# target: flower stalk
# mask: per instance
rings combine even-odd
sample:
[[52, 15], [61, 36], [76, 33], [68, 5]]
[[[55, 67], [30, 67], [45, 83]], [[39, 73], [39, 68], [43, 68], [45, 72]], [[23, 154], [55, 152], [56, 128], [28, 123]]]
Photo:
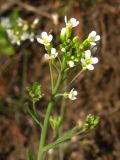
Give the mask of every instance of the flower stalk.
[[59, 88], [62, 81], [63, 76], [65, 67], [65, 59], [63, 59], [61, 71], [59, 73], [57, 81], [55, 87], [53, 88], [53, 92], [50, 100], [48, 104], [48, 105], [45, 117], [42, 130], [41, 133], [40, 142], [38, 154], [37, 160], [43, 160], [44, 154], [43, 148], [44, 148], [46, 142], [47, 128], [48, 130], [49, 120], [50, 116], [55, 103], [55, 96]]

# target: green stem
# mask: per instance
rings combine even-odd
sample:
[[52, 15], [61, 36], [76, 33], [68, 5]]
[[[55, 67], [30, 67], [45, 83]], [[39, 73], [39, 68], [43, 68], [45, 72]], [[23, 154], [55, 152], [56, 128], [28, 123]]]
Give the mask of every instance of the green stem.
[[[62, 101], [61, 106], [60, 115], [63, 121], [64, 118], [65, 108], [65, 99], [66, 98], [62, 97]], [[59, 160], [63, 160], [63, 147], [61, 143], [59, 146]], [[59, 137], [61, 137], [63, 129], [63, 125], [61, 125], [59, 129]], [[67, 80], [65, 80], [63, 84], [64, 85], [64, 89], [65, 88], [67, 84]], [[66, 74], [65, 75], [66, 77]]]
[[54, 85], [54, 80], [52, 67], [51, 62], [49, 62], [50, 73], [51, 81], [52, 91], [53, 93]]
[[65, 64], [65, 60], [63, 60], [61, 71], [59, 73], [57, 81], [52, 93], [51, 99], [49, 103], [48, 104], [48, 105], [44, 121], [43, 126], [41, 133], [39, 148], [37, 160], [43, 160], [44, 158], [44, 154], [45, 154], [43, 150], [46, 142], [47, 131], [49, 123], [49, 119], [53, 108], [55, 103], [55, 96], [60, 86], [64, 72]]
[[35, 107], [35, 102], [33, 100], [33, 104], [32, 107], [33, 105], [33, 110], [36, 117], [39, 116], [37, 114], [36, 105]]

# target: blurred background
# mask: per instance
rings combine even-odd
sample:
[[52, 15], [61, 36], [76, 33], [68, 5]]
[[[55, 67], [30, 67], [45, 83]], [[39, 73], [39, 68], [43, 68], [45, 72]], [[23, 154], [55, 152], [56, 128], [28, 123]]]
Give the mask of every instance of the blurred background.
[[[78, 122], [83, 121], [88, 114], [100, 115], [101, 120], [97, 128], [88, 133], [68, 142], [65, 143], [64, 150], [64, 160], [120, 160], [120, 1], [118, 0], [33, 0], [0, 0], [0, 18], [16, 15], [24, 19], [31, 23], [34, 19], [39, 18], [39, 22], [37, 32], [40, 33], [43, 31], [51, 32], [55, 38], [56, 49], [59, 43], [58, 39], [60, 30], [64, 25], [64, 18], [65, 14], [69, 18], [74, 17], [80, 21], [80, 26], [74, 29], [74, 34], [79, 36], [80, 42], [84, 40], [92, 30], [96, 30], [101, 36], [101, 40], [98, 46], [97, 56], [99, 57], [99, 62], [95, 67], [94, 71], [89, 71], [84, 74], [83, 73], [72, 86], [77, 89], [79, 93], [78, 100], [74, 101], [74, 103], [68, 100], [65, 107], [65, 114], [63, 130], [66, 130]], [[50, 96], [50, 81], [48, 64], [43, 60], [44, 51], [43, 47], [35, 41], [32, 43], [28, 41], [23, 42], [20, 46], [11, 44], [6, 34], [0, 30], [0, 160], [26, 160], [26, 151], [29, 147], [35, 155], [37, 153], [40, 131], [37, 125], [32, 120], [26, 111], [26, 107], [25, 103], [30, 101], [25, 89], [35, 81], [40, 82], [43, 86], [44, 92], [46, 95], [37, 105], [41, 118], [43, 118], [48, 100]], [[48, 154], [47, 160], [57, 160], [57, 150], [52, 151], [54, 152]], [[59, 114], [60, 107], [60, 103], [59, 101], [53, 114]], [[51, 133], [51, 129], [49, 129], [49, 137], [48, 141], [52, 141]]]

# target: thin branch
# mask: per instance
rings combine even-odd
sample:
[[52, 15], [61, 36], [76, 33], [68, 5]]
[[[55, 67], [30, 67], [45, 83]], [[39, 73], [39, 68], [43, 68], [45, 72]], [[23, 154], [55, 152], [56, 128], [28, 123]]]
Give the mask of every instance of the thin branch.
[[14, 0], [8, 0], [9, 2], [13, 2], [12, 3], [17, 5], [21, 8], [26, 10], [30, 12], [36, 13], [36, 14], [47, 18], [52, 19], [52, 17], [49, 13], [42, 11], [44, 10], [41, 11], [39, 7], [39, 9], [33, 6], [26, 3], [20, 2], [22, 1]]

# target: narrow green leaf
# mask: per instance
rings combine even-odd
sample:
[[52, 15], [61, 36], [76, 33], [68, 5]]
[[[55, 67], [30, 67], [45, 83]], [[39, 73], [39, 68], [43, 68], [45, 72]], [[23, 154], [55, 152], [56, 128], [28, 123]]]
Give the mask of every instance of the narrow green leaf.
[[30, 108], [28, 105], [26, 105], [27, 111], [32, 118], [36, 123], [37, 124], [41, 127], [39, 128], [42, 128], [42, 124], [39, 120], [37, 116], [35, 115], [33, 110], [31, 109]]
[[84, 129], [83, 128], [79, 129], [77, 128], [79, 127], [74, 127], [74, 128], [64, 133], [62, 136], [52, 143], [46, 146], [44, 149], [45, 152], [52, 148], [55, 148], [59, 146], [59, 144], [60, 144], [70, 139], [74, 136], [83, 132], [84, 132]]

